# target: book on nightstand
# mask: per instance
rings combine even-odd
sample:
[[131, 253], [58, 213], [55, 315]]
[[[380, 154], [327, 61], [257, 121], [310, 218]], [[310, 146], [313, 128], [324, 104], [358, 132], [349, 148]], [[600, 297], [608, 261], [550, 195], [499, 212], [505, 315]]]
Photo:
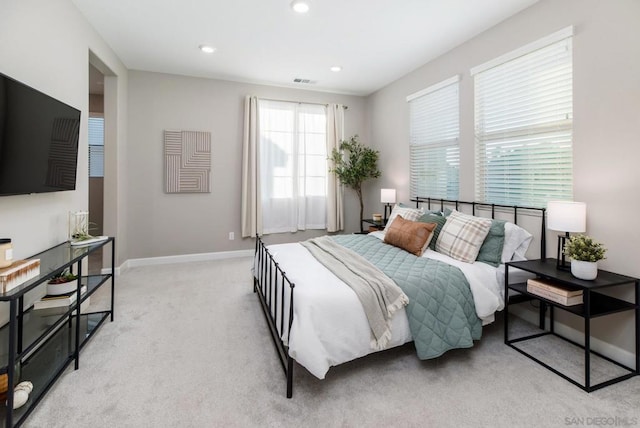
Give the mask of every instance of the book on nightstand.
[[[38, 310], [42, 309], [62, 307], [67, 307], [71, 305], [76, 302], [77, 296], [77, 291], [72, 292], [58, 295], [46, 295], [39, 300], [34, 303], [34, 310]], [[81, 294], [84, 294], [87, 290], [87, 286], [81, 286]]]
[[583, 303], [583, 294], [582, 290], [571, 290], [565, 289], [550, 281], [548, 281], [538, 278], [534, 279], [529, 279], [527, 282], [527, 292], [547, 299], [565, 306], [571, 306], [581, 304]]

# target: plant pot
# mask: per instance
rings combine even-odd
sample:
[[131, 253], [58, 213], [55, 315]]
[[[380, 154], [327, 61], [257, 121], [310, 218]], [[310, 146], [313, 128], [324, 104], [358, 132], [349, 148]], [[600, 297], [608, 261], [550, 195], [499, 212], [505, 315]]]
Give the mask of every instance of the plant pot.
[[571, 273], [577, 278], [585, 280], [592, 280], [597, 277], [598, 269], [597, 262], [590, 262], [586, 261], [572, 260], [571, 263]]
[[63, 283], [47, 283], [47, 295], [58, 295], [67, 294], [71, 292], [76, 291], [77, 287], [77, 279]]

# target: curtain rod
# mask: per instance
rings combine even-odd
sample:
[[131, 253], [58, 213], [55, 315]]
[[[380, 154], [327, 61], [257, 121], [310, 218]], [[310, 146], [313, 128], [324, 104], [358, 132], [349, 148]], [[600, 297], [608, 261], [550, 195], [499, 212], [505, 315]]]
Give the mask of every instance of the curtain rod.
[[[326, 103], [306, 102], [290, 100], [272, 99], [268, 98], [256, 97], [260, 100], [272, 101], [281, 102], [287, 102], [300, 104], [304, 104], [321, 105], [327, 106], [330, 104]], [[347, 110], [348, 106], [347, 105], [343, 105], [343, 109]]]

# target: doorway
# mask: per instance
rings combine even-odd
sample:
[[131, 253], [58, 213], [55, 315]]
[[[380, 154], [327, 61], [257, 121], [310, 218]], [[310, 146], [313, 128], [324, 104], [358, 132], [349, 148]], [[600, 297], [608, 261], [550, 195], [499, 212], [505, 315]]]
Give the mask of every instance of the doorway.
[[[104, 118], [104, 76], [96, 67], [89, 63], [89, 92], [88, 146], [89, 185], [88, 203], [90, 234], [94, 236], [104, 235]], [[101, 248], [90, 255], [88, 268], [90, 274], [99, 274], [102, 268], [103, 253]]]

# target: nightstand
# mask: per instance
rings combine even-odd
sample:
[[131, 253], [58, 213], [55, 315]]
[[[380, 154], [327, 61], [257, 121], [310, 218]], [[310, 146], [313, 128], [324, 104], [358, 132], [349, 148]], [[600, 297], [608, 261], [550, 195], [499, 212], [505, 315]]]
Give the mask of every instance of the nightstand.
[[372, 219], [364, 219], [361, 221], [365, 224], [368, 224], [368, 232], [379, 231], [380, 231], [384, 230], [386, 223], [384, 220], [380, 221], [376, 221]]
[[[596, 279], [591, 281], [577, 279], [567, 270], [557, 269], [555, 259], [540, 259], [527, 261], [509, 262], [505, 264], [505, 296], [509, 296], [510, 290], [520, 293], [505, 299], [504, 343], [577, 386], [588, 392], [628, 379], [639, 374], [640, 364], [640, 307], [638, 303], [640, 294], [640, 279], [600, 270]], [[628, 367], [596, 352], [591, 349], [591, 320], [624, 311], [633, 311], [635, 319], [635, 368]], [[554, 335], [584, 350], [584, 383], [579, 382], [542, 361], [540, 355], [536, 356], [524, 349], [523, 343], [546, 335]], [[528, 292], [526, 283], [509, 284], [509, 267], [520, 269], [534, 274], [538, 277], [560, 287], [572, 290], [583, 290], [583, 304], [567, 306]], [[513, 339], [509, 339], [509, 305], [531, 300], [539, 301], [539, 315], [541, 332]], [[584, 323], [584, 346], [560, 335], [555, 331], [554, 312], [559, 309], [571, 313], [583, 319]], [[624, 374], [594, 385], [591, 382], [591, 358], [593, 354], [624, 370]], [[600, 293], [599, 291], [622, 286], [633, 286], [635, 290], [635, 302], [629, 302]], [[548, 307], [549, 313], [549, 325], [546, 329], [545, 314]]]

